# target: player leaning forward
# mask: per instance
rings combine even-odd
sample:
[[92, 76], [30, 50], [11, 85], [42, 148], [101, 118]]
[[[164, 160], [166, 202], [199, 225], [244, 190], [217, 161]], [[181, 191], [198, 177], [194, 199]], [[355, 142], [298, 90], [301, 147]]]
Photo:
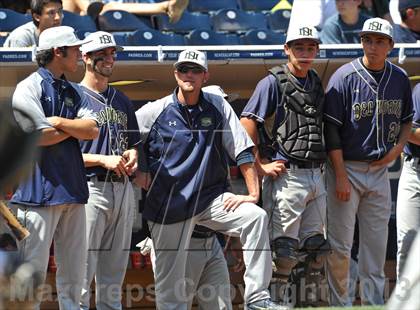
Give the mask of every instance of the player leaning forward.
[[[201, 87], [209, 78], [206, 55], [202, 52], [193, 50], [186, 50], [181, 53], [175, 65], [174, 75], [178, 85], [173, 94], [144, 106], [136, 112], [139, 123], [142, 147], [146, 157], [139, 154], [140, 159], [145, 158], [150, 173], [137, 178], [152, 176], [152, 182], [147, 195], [143, 215], [148, 221], [155, 249], [156, 258], [155, 277], [157, 308], [162, 310], [171, 309], [187, 309], [187, 296], [185, 296], [185, 265], [192, 231], [196, 223], [232, 236], [239, 236], [244, 249], [245, 273], [245, 299], [248, 309], [284, 309], [271, 302], [268, 290], [272, 270], [267, 229], [267, 214], [255, 205], [259, 196], [258, 179], [253, 165], [252, 142], [244, 130], [230, 105], [220, 96], [202, 92]], [[235, 195], [228, 192], [228, 158], [237, 162], [245, 179], [250, 195]], [[144, 172], [148, 172], [142, 162], [138, 169]]]
[[81, 146], [88, 179], [89, 199], [86, 205], [86, 231], [88, 251], [86, 264], [87, 268], [82, 290], [81, 309], [88, 309], [90, 305], [90, 286], [95, 275], [96, 306], [99, 309], [121, 309], [121, 288], [124, 278], [127, 265], [130, 246], [134, 207], [135, 203], [133, 189], [129, 177], [135, 170], [137, 166], [137, 151], [136, 147], [139, 142], [139, 135], [137, 122], [132, 104], [126, 96], [112, 87], [108, 86], [108, 81], [112, 74], [118, 50], [123, 50], [116, 43], [113, 36], [108, 32], [99, 31], [89, 35], [86, 39], [91, 41], [81, 47], [82, 54], [86, 67], [85, 75], [81, 83], [83, 91], [88, 99], [90, 108], [98, 118], [99, 134], [98, 138], [92, 141], [82, 141]]
[[80, 54], [79, 47], [86, 42], [77, 40], [73, 27], [62, 26], [47, 29], [40, 34], [36, 57], [39, 69], [17, 85], [13, 98], [13, 106], [26, 112], [35, 120], [37, 130], [41, 131], [41, 138], [38, 144], [40, 148], [40, 156], [27, 180], [21, 183], [10, 201], [18, 205], [18, 217], [32, 234], [20, 245], [20, 253], [23, 260], [31, 263], [45, 280], [50, 246], [54, 237], [55, 253], [57, 264], [56, 284], [60, 309], [78, 309], [83, 276], [86, 251], [85, 230], [85, 214], [84, 205], [89, 197], [84, 167], [78, 139], [94, 139], [98, 133], [95, 119], [81, 90], [77, 85], [66, 80], [64, 73], [76, 71]]
[[359, 258], [359, 271], [361, 299], [363, 304], [383, 304], [383, 297], [385, 280], [384, 269], [388, 231], [388, 223], [391, 212], [391, 197], [387, 169], [387, 165], [400, 156], [409, 135], [413, 113], [410, 83], [404, 71], [386, 60], [388, 53], [393, 49], [392, 28], [388, 21], [378, 18], [373, 18], [366, 21], [360, 34], [364, 55], [341, 67], [332, 76], [327, 87], [325, 116], [326, 124], [326, 141], [330, 161], [327, 166], [328, 215], [328, 237], [334, 252], [328, 258], [328, 279], [330, 290], [330, 301], [332, 305], [344, 305], [348, 303], [349, 264], [356, 216], [357, 215], [360, 235]]

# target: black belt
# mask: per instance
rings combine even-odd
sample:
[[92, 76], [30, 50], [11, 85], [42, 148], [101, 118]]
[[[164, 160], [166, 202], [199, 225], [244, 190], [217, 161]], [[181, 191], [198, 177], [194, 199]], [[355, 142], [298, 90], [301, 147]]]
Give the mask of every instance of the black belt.
[[284, 163], [285, 167], [291, 169], [289, 168], [296, 169], [313, 169], [320, 168], [324, 165], [323, 164], [322, 162], [314, 162], [308, 161], [310, 162], [296, 161], [291, 161], [293, 162], [287, 161], [289, 162]]
[[193, 238], [197, 238], [202, 239], [209, 238], [213, 236], [214, 232], [212, 231], [205, 232], [199, 231], [194, 230], [192, 233], [191, 237]]
[[88, 181], [93, 180], [96, 178], [97, 181], [102, 182], [116, 182], [125, 183], [125, 177], [123, 176], [119, 176], [115, 174], [111, 174], [107, 175], [98, 175], [90, 177], [86, 177]]

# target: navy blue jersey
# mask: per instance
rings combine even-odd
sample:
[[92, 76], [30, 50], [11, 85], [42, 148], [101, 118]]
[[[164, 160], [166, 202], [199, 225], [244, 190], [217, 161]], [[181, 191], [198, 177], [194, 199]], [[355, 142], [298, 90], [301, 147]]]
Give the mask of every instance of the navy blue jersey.
[[401, 123], [410, 122], [413, 115], [410, 83], [406, 74], [402, 69], [386, 61], [382, 77], [378, 83], [372, 75], [362, 64], [363, 59], [359, 58], [340, 67], [331, 77], [327, 87], [324, 117], [326, 121], [331, 122], [338, 126], [344, 159], [349, 160], [377, 160], [383, 157], [394, 145], [398, 140]]
[[[12, 203], [35, 206], [50, 206], [75, 203], [82, 204], [87, 203], [88, 193], [87, 184], [82, 156], [80, 151], [79, 142], [76, 138], [71, 137], [55, 145], [40, 147], [40, 155], [34, 166], [30, 177], [19, 185], [11, 200]], [[78, 86], [64, 79], [55, 79], [47, 69], [41, 68], [18, 84], [13, 97], [13, 106], [26, 112], [34, 118], [38, 131], [51, 126], [46, 117], [57, 116], [70, 119], [80, 118], [95, 119], [88, 106], [88, 102]]]
[[148, 167], [153, 179], [146, 198], [143, 216], [147, 219], [154, 222], [168, 224], [185, 220], [205, 210], [214, 199], [227, 190], [229, 185], [228, 178], [228, 158], [234, 160], [243, 151], [253, 146], [252, 141], [240, 123], [232, 108], [221, 96], [205, 93], [200, 96], [199, 103], [193, 107], [184, 106], [177, 100], [176, 93], [147, 104], [136, 112], [137, 119], [139, 124], [142, 145], [146, 154]]
[[[99, 94], [83, 86], [81, 87], [89, 102], [89, 107], [93, 112], [98, 122], [99, 130], [99, 135], [95, 140], [80, 141], [82, 153], [100, 154], [107, 155], [122, 155], [127, 150], [134, 147], [139, 143], [140, 138], [136, 116], [131, 101], [121, 92], [109, 86], [105, 92]], [[105, 175], [108, 171], [104, 168], [97, 165], [92, 167], [86, 167], [87, 176], [100, 175]]]
[[[412, 125], [413, 128], [420, 128], [420, 83], [415, 86], [415, 87], [412, 94], [413, 102], [414, 115]], [[420, 157], [420, 146], [409, 142], [405, 147], [404, 149], [404, 153], [416, 157]]]
[[[281, 98], [281, 93], [280, 93], [276, 78], [274, 75], [270, 74], [259, 81], [251, 97], [244, 108], [241, 114], [241, 117], [247, 117], [253, 119], [264, 126], [265, 132], [272, 141], [276, 131], [275, 121], [276, 119], [276, 108], [277, 110], [277, 119], [282, 121], [285, 117], [285, 112]], [[282, 154], [278, 148], [276, 154], [270, 159], [275, 160], [287, 160], [286, 154]]]

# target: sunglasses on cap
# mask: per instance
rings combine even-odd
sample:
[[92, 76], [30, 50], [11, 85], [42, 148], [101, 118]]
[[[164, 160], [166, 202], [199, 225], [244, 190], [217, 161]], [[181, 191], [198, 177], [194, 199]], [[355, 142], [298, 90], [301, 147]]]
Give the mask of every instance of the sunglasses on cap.
[[176, 68], [177, 71], [184, 74], [189, 72], [190, 71], [195, 74], [200, 74], [204, 72], [205, 71], [202, 67], [198, 66], [185, 65], [181, 65]]

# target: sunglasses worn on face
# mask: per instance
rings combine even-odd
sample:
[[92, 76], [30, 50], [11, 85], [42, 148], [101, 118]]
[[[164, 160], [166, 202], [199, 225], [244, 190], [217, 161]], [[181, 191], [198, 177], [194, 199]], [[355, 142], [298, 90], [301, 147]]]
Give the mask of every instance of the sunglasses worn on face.
[[183, 65], [185, 66], [181, 66], [177, 67], [177, 71], [184, 74], [190, 71], [195, 74], [200, 74], [204, 72], [204, 69], [202, 67], [196, 66], [191, 66]]

